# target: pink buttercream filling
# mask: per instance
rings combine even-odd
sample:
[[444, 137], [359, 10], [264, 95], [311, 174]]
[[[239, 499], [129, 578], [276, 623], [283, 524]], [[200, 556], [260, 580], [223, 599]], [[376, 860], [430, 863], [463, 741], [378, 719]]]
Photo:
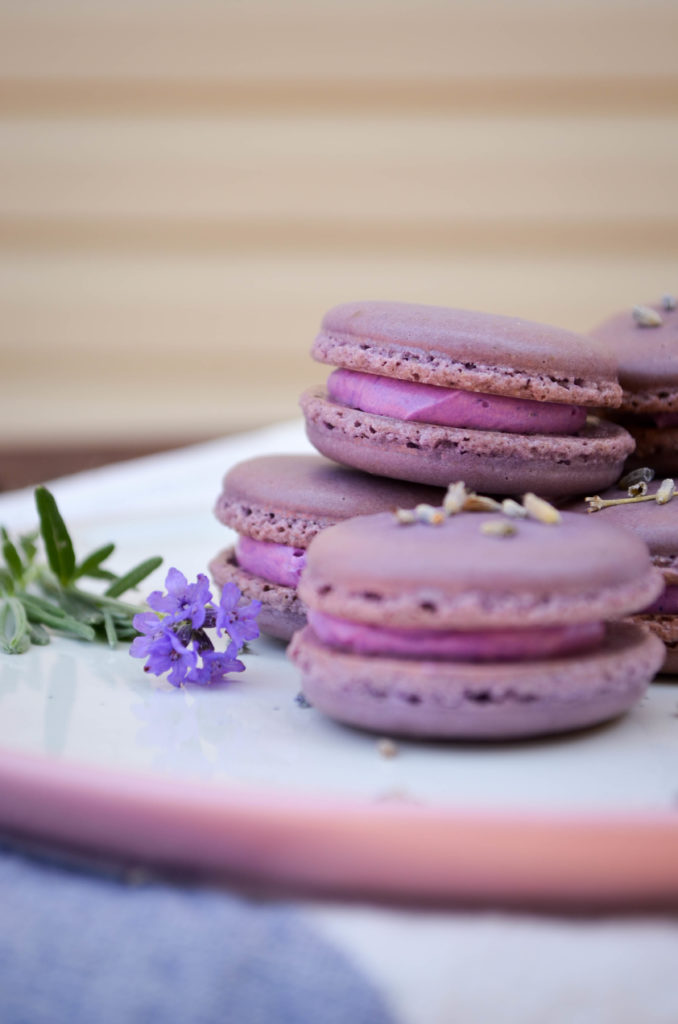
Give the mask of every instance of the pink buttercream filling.
[[644, 613], [651, 614], [678, 614], [678, 585], [668, 585], [658, 599], [654, 603], [644, 610]]
[[237, 562], [245, 570], [270, 582], [296, 588], [302, 571], [306, 563], [306, 549], [270, 542], [259, 541], [244, 535], [240, 535], [236, 544], [235, 553]]
[[605, 628], [603, 623], [597, 622], [563, 626], [486, 630], [445, 631], [441, 630], [389, 628], [348, 621], [316, 611], [308, 610], [308, 620], [317, 637], [328, 646], [359, 654], [438, 660], [442, 659], [477, 662], [530, 660], [571, 654], [597, 647], [603, 640]]
[[328, 380], [328, 393], [333, 400], [355, 409], [408, 421], [416, 421], [448, 426], [526, 434], [574, 434], [583, 426], [586, 420], [586, 409], [577, 406], [466, 391], [407, 381], [339, 368], [331, 374]]

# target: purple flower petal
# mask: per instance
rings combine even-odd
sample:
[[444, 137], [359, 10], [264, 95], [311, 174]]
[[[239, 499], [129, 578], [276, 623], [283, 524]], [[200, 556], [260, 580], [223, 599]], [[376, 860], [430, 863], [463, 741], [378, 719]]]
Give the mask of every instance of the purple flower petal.
[[238, 604], [242, 597], [240, 590], [234, 583], [228, 582], [223, 588], [219, 605], [216, 616], [216, 632], [219, 637], [224, 629], [240, 649], [246, 641], [256, 639], [259, 635], [259, 628], [256, 622], [256, 617], [259, 613], [261, 608], [261, 601], [253, 600], [246, 604]]
[[203, 653], [202, 682], [213, 683], [223, 681], [226, 675], [235, 672], [240, 672], [245, 671], [245, 666], [242, 661], [229, 655], [231, 644], [225, 652], [212, 651]]

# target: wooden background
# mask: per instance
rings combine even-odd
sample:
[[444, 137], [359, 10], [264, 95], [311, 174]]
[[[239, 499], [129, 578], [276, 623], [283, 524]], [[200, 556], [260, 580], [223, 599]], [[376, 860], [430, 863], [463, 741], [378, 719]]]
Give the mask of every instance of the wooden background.
[[299, 391], [326, 374], [307, 354], [324, 309], [357, 298], [393, 298], [485, 309], [541, 319], [584, 331], [613, 309], [677, 290], [676, 245], [678, 238], [678, 3], [659, 0], [519, 0], [500, 2], [341, 0], [156, 0], [3, 0], [0, 4], [0, 425], [4, 446], [169, 445], [295, 416]]

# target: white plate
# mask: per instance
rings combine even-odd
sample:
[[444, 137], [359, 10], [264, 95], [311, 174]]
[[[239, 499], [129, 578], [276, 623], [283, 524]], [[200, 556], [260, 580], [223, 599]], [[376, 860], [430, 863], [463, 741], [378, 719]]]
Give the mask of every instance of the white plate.
[[[301, 683], [282, 646], [265, 638], [254, 643], [244, 674], [219, 687], [177, 689], [142, 672], [142, 663], [121, 650], [57, 639], [22, 656], [0, 658], [0, 826], [16, 832], [122, 856], [302, 889], [420, 899], [619, 902], [661, 902], [678, 897], [678, 685], [670, 681], [659, 682], [628, 716], [607, 726], [554, 739], [506, 744], [397, 742], [397, 756], [384, 757], [375, 736], [344, 728], [296, 702]], [[193, 577], [231, 536], [206, 513], [124, 514], [79, 521], [73, 530], [79, 553], [115, 538], [120, 569], [156, 551], [170, 556], [145, 590], [160, 584], [170, 563]]]

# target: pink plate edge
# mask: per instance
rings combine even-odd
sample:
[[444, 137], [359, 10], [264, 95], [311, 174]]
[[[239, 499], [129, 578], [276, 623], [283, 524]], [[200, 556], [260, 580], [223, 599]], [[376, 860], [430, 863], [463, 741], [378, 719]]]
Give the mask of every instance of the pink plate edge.
[[587, 814], [470, 811], [399, 802], [369, 804], [332, 799], [294, 798], [265, 791], [212, 786], [107, 771], [26, 754], [0, 751], [0, 827], [7, 833], [162, 869], [184, 870], [213, 880], [257, 884], [287, 893], [444, 904], [564, 905], [607, 908], [636, 906], [660, 908], [678, 907], [678, 816], [670, 812]]

